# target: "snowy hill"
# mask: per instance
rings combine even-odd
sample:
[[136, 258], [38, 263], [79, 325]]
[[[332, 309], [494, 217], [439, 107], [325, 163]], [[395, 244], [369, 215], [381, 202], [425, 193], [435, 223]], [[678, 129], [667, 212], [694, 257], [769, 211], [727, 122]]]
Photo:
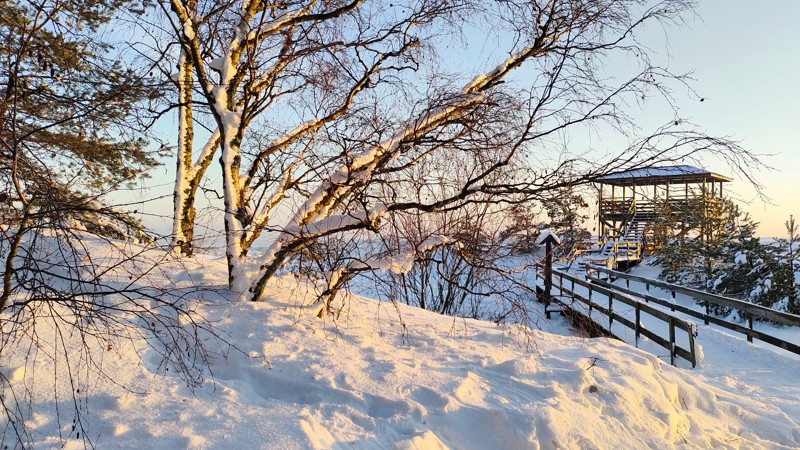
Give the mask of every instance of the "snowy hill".
[[[614, 340], [580, 338], [471, 320], [455, 319], [391, 303], [353, 296], [344, 302], [337, 318], [318, 319], [304, 303], [312, 298], [307, 285], [286, 278], [269, 286], [263, 303], [233, 303], [223, 294], [209, 294], [195, 305], [233, 347], [203, 336], [212, 359], [204, 380], [193, 390], [140, 338], [119, 341], [96, 359], [113, 379], [98, 378], [84, 386], [85, 435], [77, 435], [67, 376], [52, 360], [38, 360], [33, 374], [23, 351], [0, 361], [0, 370], [18, 390], [29, 388], [33, 395], [31, 434], [37, 447], [46, 448], [66, 442], [66, 448], [82, 448], [86, 438], [99, 448], [248, 448], [503, 449], [722, 448], [800, 448], [800, 419], [792, 414], [800, 409], [800, 387], [795, 380], [800, 361], [770, 353], [770, 367], [713, 367], [686, 370], [669, 366], [653, 355]], [[226, 278], [224, 258], [201, 258], [185, 263], [161, 264], [157, 276], [162, 284], [181, 289], [197, 284], [222, 287]], [[558, 319], [542, 325], [565, 334], [567, 326]], [[757, 372], [762, 386], [746, 385], [748, 372]], [[59, 373], [56, 392], [52, 384], [53, 372]]]

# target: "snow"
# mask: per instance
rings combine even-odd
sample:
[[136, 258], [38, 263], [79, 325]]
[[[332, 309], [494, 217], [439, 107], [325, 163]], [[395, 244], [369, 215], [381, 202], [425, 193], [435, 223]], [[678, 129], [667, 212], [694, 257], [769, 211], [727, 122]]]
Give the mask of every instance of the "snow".
[[398, 275], [407, 273], [411, 271], [414, 263], [419, 254], [436, 248], [440, 246], [449, 244], [453, 241], [445, 236], [435, 235], [428, 238], [416, 247], [416, 249], [407, 251], [381, 258], [372, 259], [365, 261], [357, 261], [350, 267], [356, 269], [370, 269], [380, 271], [388, 271]]
[[536, 245], [543, 245], [548, 238], [551, 238], [555, 240], [555, 244], [557, 245], [561, 243], [561, 240], [559, 236], [550, 230], [543, 230], [540, 234], [536, 241]]
[[687, 165], [675, 165], [677, 166], [654, 167], [635, 169], [603, 176], [598, 180], [616, 180], [632, 178], [651, 177], [665, 177], [674, 176], [697, 175], [711, 175], [707, 170]]
[[283, 233], [291, 235], [323, 235], [331, 232], [335, 230], [343, 229], [363, 223], [369, 223], [379, 219], [386, 211], [386, 206], [382, 203], [378, 203], [376, 206], [368, 211], [363, 211], [351, 214], [336, 215], [332, 215], [304, 226], [286, 227]]
[[[148, 254], [164, 261], [148, 276], [195, 301], [194, 306], [234, 348], [202, 334], [212, 358], [204, 381], [193, 391], [136, 333], [96, 359], [114, 379], [95, 379], [86, 386], [87, 437], [100, 448], [219, 448], [316, 449], [339, 448], [450, 449], [707, 448], [787, 449], [800, 447], [800, 395], [800, 359], [704, 329], [699, 333], [706, 359], [696, 370], [671, 367], [653, 354], [616, 340], [572, 337], [567, 323], [559, 318], [541, 323], [544, 331], [438, 315], [403, 305], [353, 295], [337, 301], [338, 319], [312, 317], [315, 287], [289, 277], [268, 283], [263, 302], [233, 302], [224, 287], [227, 277], [223, 255], [205, 255], [178, 261], [152, 250]], [[0, 371], [18, 389], [30, 388], [34, 397], [30, 426], [36, 448], [59, 446], [61, 433], [70, 449], [84, 445], [71, 431], [72, 405], [63, 405], [58, 417], [53, 405], [52, 371], [57, 367], [40, 352], [33, 372], [21, 352], [2, 358]], [[60, 377], [57, 383], [69, 393], [66, 377]], [[39, 327], [44, 342], [53, 331]], [[90, 251], [109, 252], [89, 241]], [[116, 268], [124, 278], [131, 267]]]
[[417, 247], [417, 251], [421, 253], [452, 242], [452, 241], [449, 237], [441, 235], [432, 235], [426, 239]]
[[736, 253], [734, 262], [735, 264], [740, 265], [747, 264], [747, 254], [744, 252], [740, 251]]
[[[332, 215], [306, 225], [301, 226], [299, 225], [287, 226], [282, 230], [280, 236], [274, 240], [263, 254], [258, 258], [258, 265], [263, 266], [271, 263], [275, 256], [291, 238], [302, 235], [306, 236], [311, 235], [323, 235], [329, 233], [334, 230], [341, 229], [363, 223], [375, 222], [380, 220], [387, 210], [387, 206], [381, 202], [377, 202], [370, 210], [346, 215]], [[301, 212], [297, 212], [293, 222], [297, 223]], [[306, 201], [304, 207], [308, 205], [310, 201]], [[319, 196], [321, 191], [317, 191]]]
[[225, 67], [227, 63], [226, 58], [225, 56], [220, 56], [213, 59], [209, 62], [209, 66], [210, 68], [219, 72], [222, 72], [223, 68]]
[[300, 136], [305, 135], [310, 130], [316, 129], [322, 124], [322, 120], [319, 118], [315, 118], [304, 122], [295, 127], [295, 128], [276, 139], [272, 141], [268, 148], [277, 148], [284, 145]]
[[232, 142], [239, 130], [241, 122], [241, 111], [231, 111], [226, 108], [227, 100], [228, 97], [226, 89], [222, 87], [217, 87], [213, 89], [216, 103], [215, 107], [221, 118], [223, 134], [223, 138], [227, 144], [228, 143]]
[[187, 19], [183, 24], [183, 32], [186, 38], [192, 41], [195, 37], [195, 31], [192, 23], [191, 20]]
[[518, 64], [531, 56], [532, 47], [525, 47], [520, 51], [511, 55], [487, 74], [480, 74], [473, 78], [468, 84], [463, 87], [461, 92], [466, 93], [472, 92], [483, 87], [488, 82], [501, 76], [511, 68], [514, 64]]

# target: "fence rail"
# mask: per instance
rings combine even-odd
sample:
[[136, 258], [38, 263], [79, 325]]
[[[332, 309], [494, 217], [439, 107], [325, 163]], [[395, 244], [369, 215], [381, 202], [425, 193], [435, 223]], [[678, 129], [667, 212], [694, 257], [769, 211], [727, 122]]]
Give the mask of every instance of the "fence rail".
[[[653, 342], [669, 351], [670, 355], [670, 363], [674, 365], [676, 355], [688, 361], [695, 367], [696, 363], [695, 338], [697, 334], [696, 325], [615, 290], [605, 286], [599, 286], [566, 273], [554, 270], [553, 277], [558, 279], [558, 285], [554, 284], [553, 289], [558, 289], [561, 297], [553, 297], [553, 301], [572, 312], [581, 315], [611, 335], [613, 324], [616, 322], [634, 331], [635, 345], [638, 345], [641, 336], [645, 336]], [[669, 331], [669, 336], [665, 338], [642, 326], [641, 321], [642, 312], [666, 323]], [[615, 312], [614, 301], [633, 307], [635, 312], [635, 317], [633, 321]], [[684, 347], [677, 344], [676, 335], [676, 330], [681, 330], [686, 333], [688, 340], [688, 345]], [[592, 315], [593, 310], [599, 312], [608, 319], [608, 327], [598, 322]], [[576, 291], [575, 286], [584, 287], [588, 292], [588, 296]], [[576, 301], [584, 305], [589, 311], [582, 311], [574, 306]], [[595, 300], [598, 295], [605, 297], [605, 304], [600, 304]], [[564, 300], [565, 294], [571, 298], [569, 302]]]
[[[661, 281], [617, 271], [598, 266], [587, 267], [587, 279], [600, 286], [611, 289], [661, 305], [690, 316], [703, 320], [706, 325], [712, 323], [721, 327], [744, 334], [751, 343], [754, 338], [796, 354], [800, 354], [800, 345], [776, 337], [762, 331], [752, 329], [754, 316], [781, 324], [796, 327], [800, 326], [800, 316], [793, 314], [775, 310], [762, 306]], [[651, 285], [671, 292], [673, 300], [677, 292], [703, 302], [705, 313], [650, 295], [649, 290]], [[710, 315], [710, 305], [716, 305], [734, 308], [742, 312], [748, 323], [748, 327]], [[644, 284], [648, 293], [643, 293], [619, 286], [614, 285], [590, 274], [591, 270], [617, 278]]]

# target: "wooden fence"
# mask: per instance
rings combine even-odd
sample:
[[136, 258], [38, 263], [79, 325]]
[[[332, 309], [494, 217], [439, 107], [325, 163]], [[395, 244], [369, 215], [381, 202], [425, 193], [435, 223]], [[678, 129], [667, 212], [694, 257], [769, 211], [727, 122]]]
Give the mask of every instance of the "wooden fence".
[[[553, 282], [553, 289], [558, 289], [560, 296], [552, 297], [552, 301], [573, 313], [581, 315], [612, 336], [612, 326], [616, 322], [634, 331], [635, 345], [638, 346], [640, 337], [644, 336], [660, 346], [668, 350], [670, 354], [670, 363], [674, 365], [676, 355], [688, 361], [695, 367], [697, 363], [695, 349], [696, 325], [620, 292], [614, 291], [614, 287], [600, 286], [566, 273], [554, 270], [553, 277], [558, 283]], [[641, 325], [641, 313], [647, 314], [665, 323], [669, 331], [667, 338], [661, 336]], [[633, 307], [636, 318], [632, 321], [614, 311], [614, 301]], [[686, 333], [688, 345], [682, 346], [677, 344], [676, 335], [676, 330], [681, 330]], [[608, 321], [608, 327], [598, 322], [592, 315], [592, 311], [597, 311], [606, 317]], [[576, 285], [586, 289], [588, 296], [575, 290]], [[605, 297], [602, 304], [596, 300], [598, 296]], [[586, 308], [577, 308], [575, 302], [582, 304]]]
[[[617, 271], [597, 266], [587, 267], [587, 280], [600, 286], [642, 299], [646, 301], [668, 307], [672, 310], [703, 320], [706, 325], [712, 323], [721, 327], [744, 334], [751, 343], [754, 338], [796, 354], [800, 354], [800, 345], [780, 339], [765, 332], [753, 329], [754, 318], [760, 318], [784, 325], [796, 327], [800, 326], [800, 316], [735, 299], [717, 295], [661, 281]], [[721, 319], [710, 314], [710, 305], [724, 306], [739, 310], [747, 321], [747, 326]], [[702, 302], [705, 312], [695, 310], [688, 307], [676, 304], [674, 299], [677, 292]], [[591, 274], [592, 271], [606, 274], [610, 277], [626, 280], [626, 287], [616, 286]], [[649, 295], [650, 285], [671, 292], [672, 301]], [[642, 283], [648, 293], [643, 293], [631, 290], [629, 285], [630, 281]]]

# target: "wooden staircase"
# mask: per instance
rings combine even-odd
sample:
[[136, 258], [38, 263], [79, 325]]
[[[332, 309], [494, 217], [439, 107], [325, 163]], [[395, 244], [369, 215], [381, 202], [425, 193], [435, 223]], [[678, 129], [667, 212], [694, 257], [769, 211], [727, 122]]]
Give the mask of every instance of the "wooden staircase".
[[[613, 269], [618, 268], [618, 263], [623, 262], [627, 265], [635, 264], [641, 259], [645, 244], [645, 233], [657, 219], [658, 215], [651, 204], [636, 205], [632, 202], [630, 218], [617, 236], [604, 237], [598, 256], [590, 258], [589, 263], [598, 264]], [[585, 267], [585, 263], [579, 263], [578, 267]]]

